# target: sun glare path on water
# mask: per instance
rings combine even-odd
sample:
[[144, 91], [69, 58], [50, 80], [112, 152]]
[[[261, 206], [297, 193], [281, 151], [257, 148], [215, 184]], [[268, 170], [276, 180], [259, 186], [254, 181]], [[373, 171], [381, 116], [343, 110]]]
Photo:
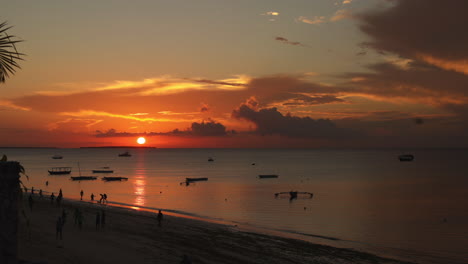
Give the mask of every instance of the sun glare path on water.
[[137, 139], [137, 143], [141, 145], [141, 144], [145, 144], [146, 140], [144, 137], [140, 137]]

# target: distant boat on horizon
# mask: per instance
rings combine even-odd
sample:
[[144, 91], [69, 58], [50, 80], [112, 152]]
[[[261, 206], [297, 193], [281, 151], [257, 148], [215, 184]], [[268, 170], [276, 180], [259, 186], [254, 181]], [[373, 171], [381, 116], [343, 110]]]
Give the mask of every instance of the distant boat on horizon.
[[209, 157], [208, 160], [208, 162], [213, 162], [215, 160], [211, 157]]
[[118, 154], [119, 157], [131, 157], [132, 156], [127, 150], [126, 152]]
[[261, 179], [266, 178], [277, 178], [280, 176], [273, 174], [268, 174], [264, 175], [259, 175], [257, 176]]
[[94, 173], [112, 173], [115, 172], [111, 169], [109, 168], [111, 167], [101, 167], [101, 168], [93, 170], [91, 171]]
[[414, 159], [414, 155], [410, 154], [404, 154], [406, 155], [401, 155], [398, 157], [400, 161], [413, 161]]
[[97, 178], [98, 177], [90, 176], [73, 176], [69, 178], [72, 178], [70, 179], [74, 181], [89, 180], [96, 180]]
[[57, 155], [52, 156], [52, 159], [63, 159], [63, 156], [59, 155], [55, 154]]
[[48, 170], [48, 171], [50, 175], [59, 175], [70, 174], [72, 168], [70, 167], [53, 167]]
[[103, 177], [102, 180], [107, 181], [117, 181], [128, 180], [128, 178], [126, 177]]

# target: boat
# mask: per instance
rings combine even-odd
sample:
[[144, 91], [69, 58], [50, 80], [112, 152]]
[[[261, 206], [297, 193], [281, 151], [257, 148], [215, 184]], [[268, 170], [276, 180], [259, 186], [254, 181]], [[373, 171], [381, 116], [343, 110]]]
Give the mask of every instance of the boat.
[[214, 159], [210, 157], [209, 159], [208, 157], [208, 162], [213, 162], [214, 160]]
[[206, 178], [186, 178], [186, 182], [191, 182], [202, 181], [206, 181], [209, 179], [205, 177]]
[[258, 176], [260, 179], [265, 178], [277, 178], [280, 176], [273, 174], [268, 174], [264, 175], [258, 175]]
[[413, 161], [414, 159], [414, 155], [410, 154], [406, 154], [404, 155], [400, 155], [399, 158], [400, 161]]
[[53, 175], [57, 175], [70, 174], [71, 172], [71, 167], [52, 167], [52, 168], [48, 170], [49, 174]]
[[75, 181], [88, 180], [96, 180], [97, 178], [98, 177], [90, 176], [77, 176], [73, 177], [72, 175], [71, 180]]
[[102, 180], [107, 181], [117, 181], [128, 180], [128, 178], [126, 177], [103, 177]]
[[290, 192], [285, 192], [275, 193], [275, 197], [277, 198], [281, 195], [289, 195], [289, 199], [291, 200], [299, 198], [298, 197], [298, 195], [304, 196], [305, 194], [305, 198], [311, 198], [313, 197], [313, 193], [307, 192], [289, 191]]
[[111, 173], [115, 172], [108, 167], [101, 167], [101, 168], [93, 170], [91, 171], [94, 173]]
[[63, 156], [59, 155], [55, 155], [51, 157], [53, 158], [51, 159], [63, 159]]
[[118, 154], [119, 157], [131, 157], [132, 156], [128, 151], [123, 153]]

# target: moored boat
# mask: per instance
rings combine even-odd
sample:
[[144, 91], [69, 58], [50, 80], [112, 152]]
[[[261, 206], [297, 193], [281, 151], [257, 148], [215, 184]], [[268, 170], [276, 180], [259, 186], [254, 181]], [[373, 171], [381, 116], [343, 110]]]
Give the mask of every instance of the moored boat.
[[53, 175], [57, 175], [70, 174], [71, 172], [71, 167], [53, 167], [48, 170], [49, 174]]
[[91, 171], [94, 173], [111, 173], [115, 172], [108, 167], [101, 167], [101, 168], [93, 170]]
[[205, 177], [203, 178], [186, 178], [186, 182], [191, 182], [202, 181], [206, 181], [209, 179]]
[[131, 157], [132, 156], [128, 151], [123, 153], [118, 154], [119, 157]]
[[280, 176], [273, 174], [268, 174], [264, 175], [258, 175], [258, 176], [260, 179], [265, 178], [277, 178]]
[[72, 178], [70, 179], [74, 181], [89, 180], [96, 180], [97, 178], [98, 177], [90, 176], [77, 176], [73, 177], [73, 176], [69, 178]]
[[53, 158], [51, 159], [63, 159], [63, 156], [59, 155], [55, 155], [51, 157]]
[[410, 154], [406, 154], [404, 155], [400, 155], [399, 158], [400, 161], [413, 161], [414, 159], [414, 155]]
[[117, 181], [128, 180], [128, 178], [126, 177], [103, 177], [102, 180], [107, 181]]

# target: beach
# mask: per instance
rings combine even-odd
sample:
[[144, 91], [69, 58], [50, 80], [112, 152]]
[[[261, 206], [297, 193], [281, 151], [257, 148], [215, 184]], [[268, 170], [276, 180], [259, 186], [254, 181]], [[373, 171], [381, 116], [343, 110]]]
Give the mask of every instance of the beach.
[[[235, 226], [214, 223], [164, 214], [160, 227], [155, 213], [115, 207], [103, 204], [64, 199], [60, 206], [51, 202], [49, 197], [33, 195], [33, 206], [30, 210], [28, 200], [29, 193], [23, 195], [19, 218], [19, 259], [33, 263], [102, 263], [182, 263], [185, 254], [192, 263], [389, 263], [406, 263], [348, 249], [336, 248], [293, 239], [241, 231]], [[64, 209], [67, 215], [62, 231], [63, 239], [56, 238], [56, 219], [62, 215]], [[77, 209], [81, 212], [83, 219], [81, 228], [74, 222], [74, 213]], [[105, 212], [105, 225], [96, 227], [96, 215]]]

